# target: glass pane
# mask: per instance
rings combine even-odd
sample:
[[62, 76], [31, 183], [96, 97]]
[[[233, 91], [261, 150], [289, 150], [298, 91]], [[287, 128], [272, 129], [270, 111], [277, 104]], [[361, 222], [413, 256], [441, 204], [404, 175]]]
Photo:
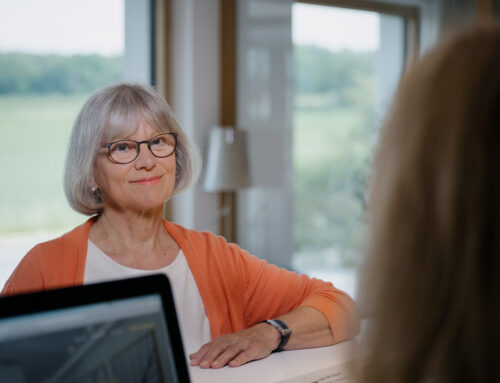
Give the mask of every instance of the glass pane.
[[391, 42], [387, 49], [383, 48], [381, 39], [383, 27], [398, 19], [391, 33], [399, 33], [403, 42], [404, 28], [402, 18], [382, 15], [378, 13], [344, 9], [326, 6], [295, 4], [293, 8], [293, 28], [295, 79], [295, 95], [293, 121], [294, 202], [294, 248], [293, 265], [296, 270], [331, 281], [354, 296], [356, 288], [356, 268], [362, 254], [365, 231], [365, 197], [378, 117], [382, 113], [388, 91], [386, 79], [380, 81], [385, 73], [381, 63], [393, 60], [393, 56], [398, 57], [395, 75], [397, 80], [402, 64], [403, 46]]
[[0, 287], [22, 256], [36, 243], [57, 236], [83, 222], [87, 218], [71, 210], [64, 195], [62, 181], [64, 162], [70, 132], [77, 113], [91, 92], [107, 84], [123, 79], [124, 31], [124, 0], [43, 0], [2, 0], [0, 4], [0, 122], [3, 136], [3, 146], [0, 152], [0, 160], [4, 167], [2, 186], [0, 192]]

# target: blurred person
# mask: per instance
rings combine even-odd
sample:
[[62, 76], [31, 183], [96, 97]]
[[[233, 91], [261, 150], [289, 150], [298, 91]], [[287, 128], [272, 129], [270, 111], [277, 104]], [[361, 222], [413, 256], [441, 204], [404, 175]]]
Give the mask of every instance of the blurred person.
[[118, 84], [101, 89], [92, 95], [83, 107], [74, 124], [67, 155], [64, 180], [66, 196], [72, 208], [81, 213], [92, 216], [87, 222], [59, 238], [37, 245], [24, 257], [5, 285], [2, 294], [6, 295], [78, 285], [155, 273], [166, 273], [171, 281], [185, 347], [190, 352], [191, 364], [205, 368], [217, 368], [225, 365], [238, 366], [251, 360], [263, 358], [277, 350], [325, 346], [351, 338], [358, 332], [358, 321], [354, 303], [348, 295], [328, 283], [276, 267], [210, 233], [190, 230], [162, 219], [163, 205], [166, 200], [190, 186], [197, 178], [201, 162], [197, 151], [180, 128], [163, 98], [151, 88], [132, 84]]
[[500, 25], [482, 25], [462, 32], [444, 40], [404, 75], [396, 95], [392, 110], [380, 136], [380, 143], [376, 157], [370, 205], [371, 215], [371, 244], [364, 283], [366, 301], [370, 300], [372, 313], [366, 335], [367, 359], [360, 381], [365, 382], [491, 382], [500, 380], [500, 367], [497, 350], [500, 341]]

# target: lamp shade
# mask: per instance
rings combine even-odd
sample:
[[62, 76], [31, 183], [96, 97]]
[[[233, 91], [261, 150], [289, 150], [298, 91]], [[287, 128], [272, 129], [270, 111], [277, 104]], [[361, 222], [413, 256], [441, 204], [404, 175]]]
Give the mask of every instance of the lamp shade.
[[211, 192], [233, 191], [237, 189], [250, 186], [250, 179], [247, 154], [247, 146], [246, 131], [235, 129], [231, 127], [213, 127], [210, 133], [206, 168], [204, 184], [204, 190]]

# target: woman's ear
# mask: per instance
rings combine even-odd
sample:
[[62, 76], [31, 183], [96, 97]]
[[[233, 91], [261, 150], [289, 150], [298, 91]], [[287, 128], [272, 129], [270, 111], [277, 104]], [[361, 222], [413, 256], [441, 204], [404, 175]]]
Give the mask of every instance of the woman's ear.
[[90, 178], [89, 185], [92, 191], [93, 191], [100, 188], [99, 187], [94, 175], [93, 174]]
[[96, 162], [98, 161], [94, 161], [94, 164], [91, 172], [88, 179], [89, 179], [88, 183], [92, 190], [95, 188], [95, 189], [99, 189], [99, 184], [96, 175], [97, 175]]
[[96, 179], [95, 174], [95, 168], [91, 175], [88, 183], [90, 188], [92, 192], [92, 194], [97, 195], [100, 191], [99, 186]]
[[90, 182], [90, 187], [94, 200], [99, 203], [102, 203], [102, 199], [101, 194], [99, 187], [96, 182]]

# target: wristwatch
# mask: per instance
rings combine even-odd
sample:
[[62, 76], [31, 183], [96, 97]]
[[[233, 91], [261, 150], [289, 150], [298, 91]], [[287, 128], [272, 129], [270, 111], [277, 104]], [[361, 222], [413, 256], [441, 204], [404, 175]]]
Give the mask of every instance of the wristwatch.
[[279, 344], [276, 349], [271, 352], [281, 352], [287, 343], [292, 333], [292, 331], [282, 320], [278, 319], [271, 319], [269, 320], [265, 320], [260, 323], [266, 323], [274, 327], [281, 335], [281, 340]]

